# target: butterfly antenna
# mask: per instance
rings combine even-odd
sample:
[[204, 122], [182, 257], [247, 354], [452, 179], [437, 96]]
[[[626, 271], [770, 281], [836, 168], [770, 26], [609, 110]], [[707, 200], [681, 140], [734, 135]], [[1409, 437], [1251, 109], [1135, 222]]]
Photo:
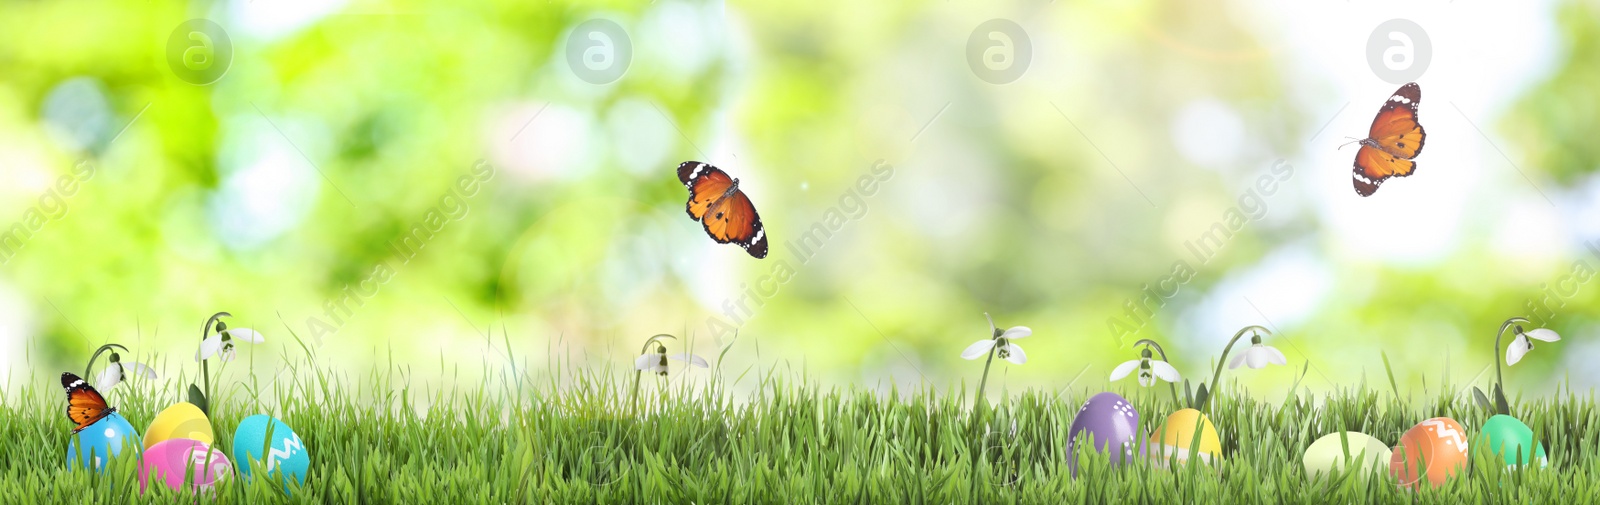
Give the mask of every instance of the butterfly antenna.
[[1364, 139], [1359, 139], [1352, 137], [1344, 137], [1351, 140], [1340, 145], [1338, 149], [1342, 149], [1343, 147], [1353, 143], [1357, 143]]

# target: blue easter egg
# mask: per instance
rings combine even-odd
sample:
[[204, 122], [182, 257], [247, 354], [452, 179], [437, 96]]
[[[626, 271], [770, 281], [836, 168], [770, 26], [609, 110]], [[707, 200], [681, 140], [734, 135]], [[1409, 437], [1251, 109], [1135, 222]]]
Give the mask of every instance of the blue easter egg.
[[141, 447], [140, 435], [127, 420], [116, 412], [111, 412], [105, 417], [95, 422], [72, 436], [69, 440], [66, 462], [70, 471], [82, 468], [103, 471], [111, 458], [120, 455], [126, 447]]
[[264, 464], [270, 475], [282, 472], [285, 494], [290, 492], [288, 477], [292, 476], [297, 483], [303, 485], [310, 465], [310, 458], [299, 436], [286, 424], [263, 413], [249, 417], [241, 421], [232, 440], [234, 460], [241, 475], [248, 479], [256, 469], [253, 465]]

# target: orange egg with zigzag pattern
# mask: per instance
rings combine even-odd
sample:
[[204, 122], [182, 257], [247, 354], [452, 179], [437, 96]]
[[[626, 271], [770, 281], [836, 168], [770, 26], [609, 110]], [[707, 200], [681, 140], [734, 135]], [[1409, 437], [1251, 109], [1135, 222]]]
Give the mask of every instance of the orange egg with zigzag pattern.
[[1390, 458], [1390, 472], [1402, 487], [1419, 488], [1425, 483], [1430, 486], [1442, 486], [1451, 477], [1465, 469], [1469, 459], [1468, 436], [1464, 428], [1456, 421], [1447, 417], [1436, 417], [1417, 424], [1402, 435]]

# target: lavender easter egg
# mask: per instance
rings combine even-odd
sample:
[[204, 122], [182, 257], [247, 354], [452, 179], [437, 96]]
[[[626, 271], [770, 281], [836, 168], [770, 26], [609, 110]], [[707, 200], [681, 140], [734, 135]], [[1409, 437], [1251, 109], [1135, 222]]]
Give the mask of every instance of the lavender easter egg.
[[160, 482], [175, 490], [181, 490], [187, 474], [194, 490], [206, 490], [232, 474], [232, 466], [221, 450], [214, 449], [199, 441], [187, 439], [171, 439], [156, 444], [144, 452], [139, 477], [141, 492], [146, 491], [153, 481]]
[[1082, 442], [1090, 443], [1095, 452], [1109, 455], [1112, 467], [1133, 460], [1137, 451], [1141, 452], [1138, 433], [1139, 414], [1125, 398], [1110, 392], [1103, 392], [1092, 397], [1080, 408], [1069, 429], [1068, 465], [1074, 478], [1078, 475], [1077, 446]]

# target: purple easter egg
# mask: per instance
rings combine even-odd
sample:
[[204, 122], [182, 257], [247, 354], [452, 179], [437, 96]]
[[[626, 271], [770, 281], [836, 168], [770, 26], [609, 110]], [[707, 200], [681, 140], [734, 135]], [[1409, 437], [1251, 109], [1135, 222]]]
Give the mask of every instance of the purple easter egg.
[[182, 489], [186, 472], [193, 487], [198, 490], [210, 489], [217, 482], [228, 477], [232, 472], [231, 464], [221, 451], [212, 449], [202, 442], [189, 439], [171, 439], [155, 444], [144, 452], [139, 478], [141, 491], [145, 491], [153, 481], [161, 482], [173, 490]]
[[1077, 445], [1081, 439], [1093, 438], [1092, 447], [1099, 453], [1112, 455], [1110, 462], [1114, 466], [1134, 460], [1137, 452], [1143, 452], [1138, 431], [1139, 415], [1130, 402], [1116, 393], [1104, 392], [1091, 397], [1080, 409], [1069, 428], [1068, 465], [1073, 477], [1077, 477]]

